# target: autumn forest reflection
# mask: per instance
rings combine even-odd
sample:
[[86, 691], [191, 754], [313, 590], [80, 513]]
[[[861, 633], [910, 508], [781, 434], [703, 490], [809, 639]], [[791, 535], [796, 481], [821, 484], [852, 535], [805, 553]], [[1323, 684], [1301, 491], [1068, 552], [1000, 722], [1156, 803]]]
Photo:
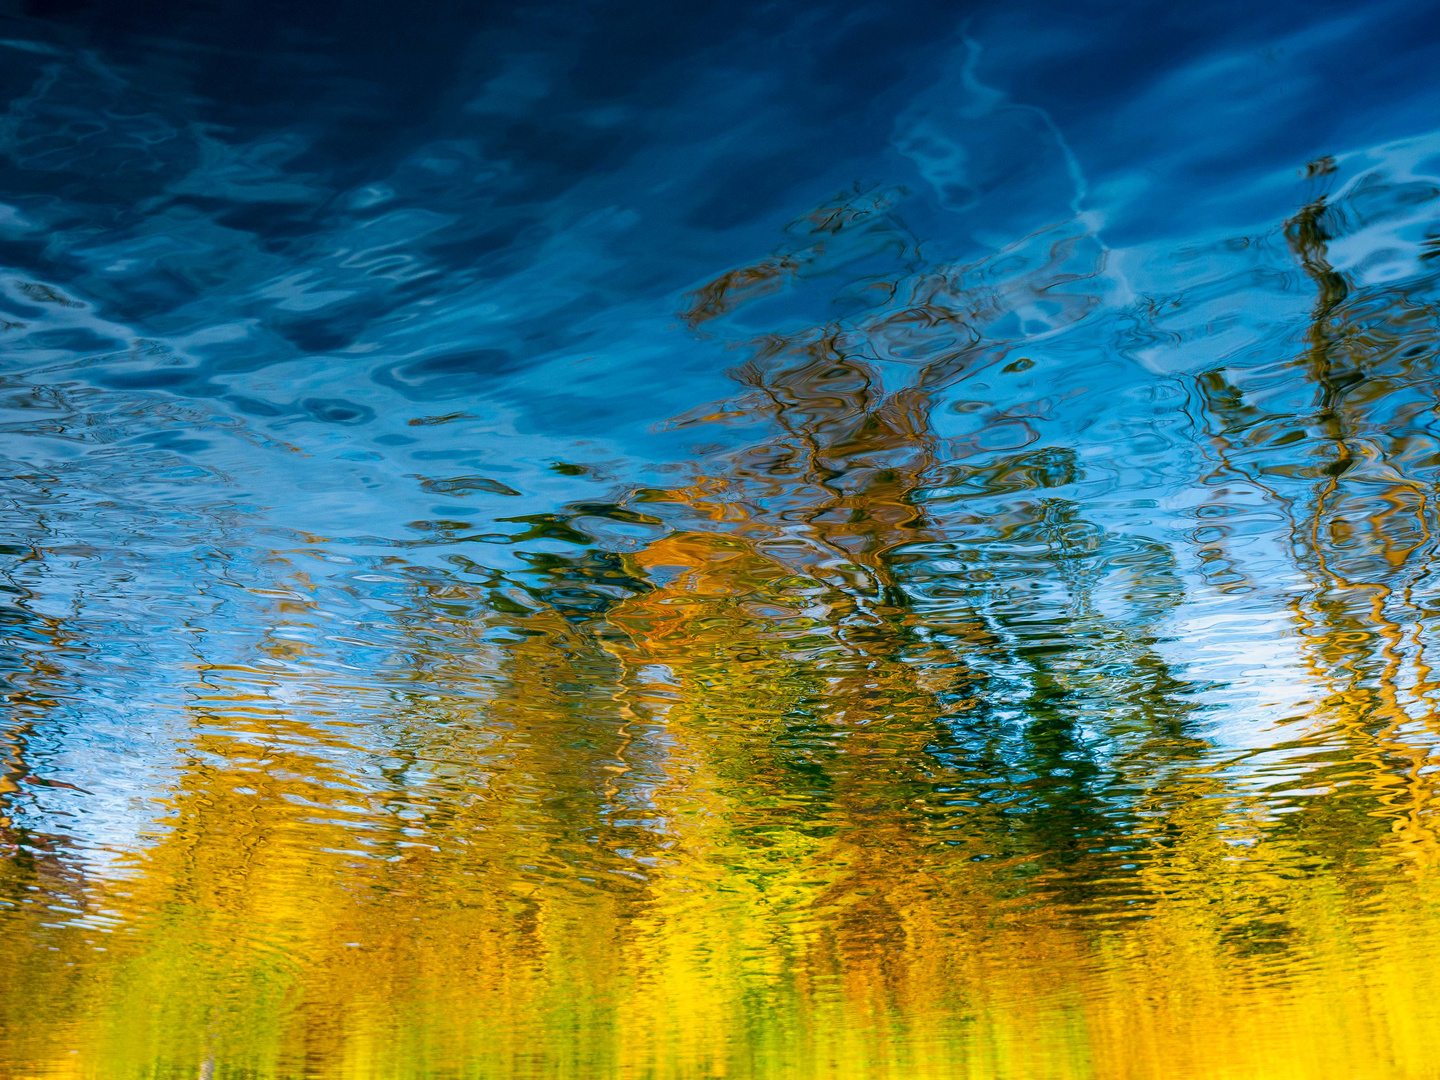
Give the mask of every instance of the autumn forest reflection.
[[[1440, 1021], [1432, 947], [1440, 919], [1435, 652], [1438, 139], [1414, 133], [1235, 179], [1285, 207], [1243, 229], [1218, 221], [1116, 240], [1129, 187], [1095, 181], [1051, 114], [989, 84], [978, 31], [925, 60], [930, 91], [894, 77], [891, 148], [851, 174], [912, 170], [895, 181], [850, 180], [800, 213], [719, 229], [644, 236], [609, 188], [640, 191], [648, 154], [683, 157], [669, 119], [586, 156], [636, 109], [675, 109], [571, 41], [574, 87], [539, 60], [456, 60], [468, 95], [409, 149], [371, 149], [365, 187], [327, 139], [363, 122], [333, 103], [282, 138], [273, 117], [225, 113], [228, 134], [165, 113], [178, 81], [210, 86], [168, 46], [39, 9], [15, 18], [37, 72], [12, 98], [1, 192], [50, 239], [16, 226], [5, 255], [7, 462], [0, 917], [11, 950], [0, 986], [0, 1074], [18, 1077], [1222, 1078], [1434, 1077]], [[121, 99], [93, 134], [113, 177], [63, 137], [37, 147], [32, 118], [76, 103], [91, 81]], [[537, 150], [516, 125], [545, 107], [582, 118]], [[323, 49], [297, 29], [286, 77], [308, 87]], [[96, 225], [117, 176], [134, 207]], [[492, 31], [514, 52], [535, 26]]]

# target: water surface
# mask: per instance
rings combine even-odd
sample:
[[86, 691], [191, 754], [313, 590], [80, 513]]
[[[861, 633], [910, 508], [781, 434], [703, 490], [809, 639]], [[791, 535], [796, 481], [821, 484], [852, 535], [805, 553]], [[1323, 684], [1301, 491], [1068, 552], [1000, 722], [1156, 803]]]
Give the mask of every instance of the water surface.
[[1440, 365], [1440, 36], [1422, 4], [716, 4], [63, 3], [0, 4], [0, 452], [4, 516], [0, 679], [0, 1076], [20, 1078], [1009, 1078], [1415, 1078], [1440, 1076], [1440, 806], [1436, 660]]

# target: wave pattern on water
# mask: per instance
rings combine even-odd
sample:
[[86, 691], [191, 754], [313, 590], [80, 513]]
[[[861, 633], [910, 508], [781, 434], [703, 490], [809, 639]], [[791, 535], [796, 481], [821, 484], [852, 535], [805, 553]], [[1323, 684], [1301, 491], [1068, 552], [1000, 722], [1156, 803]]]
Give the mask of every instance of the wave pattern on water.
[[0, 5], [0, 430], [5, 530], [0, 553], [0, 916], [10, 955], [0, 982], [0, 1072], [18, 1077], [1290, 1077], [1433, 1077], [1440, 888], [1433, 564], [1437, 550], [1440, 144], [1427, 82], [1440, 41], [1404, 7], [1241, 10], [1211, 19], [1142, 5], [1091, 20], [1038, 3], [1009, 8], [786, 6], [679, 14], [597, 3], [419, 16], [356, 0], [342, 18], [268, 5], [72, 4]]

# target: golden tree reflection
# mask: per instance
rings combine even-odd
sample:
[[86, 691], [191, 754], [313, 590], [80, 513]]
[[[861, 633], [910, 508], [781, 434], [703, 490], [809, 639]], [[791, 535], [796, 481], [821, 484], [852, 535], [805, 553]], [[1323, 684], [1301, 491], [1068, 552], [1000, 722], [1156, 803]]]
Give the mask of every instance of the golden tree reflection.
[[[941, 437], [933, 412], [963, 381], [1023, 374], [1017, 311], [1063, 329], [1097, 309], [1104, 250], [1074, 221], [978, 265], [923, 268], [886, 192], [838, 200], [797, 221], [782, 249], [699, 288], [684, 318], [704, 333], [798, 281], [890, 259], [845, 319], [744, 341], [736, 396], [675, 423], [763, 422], [764, 437], [711, 455], [675, 484], [523, 519], [528, 570], [502, 574], [463, 557], [411, 577], [407, 665], [393, 677], [344, 683], [282, 629], [311, 619], [302, 574], [250, 666], [199, 665], [177, 779], [147, 848], [82, 891], [83, 920], [51, 920], [34, 904], [5, 912], [8, 933], [37, 943], [11, 964], [0, 1004], [7, 1068], [51, 1076], [1056, 1077], [1431, 1075], [1439, 1018], [1425, 937], [1440, 924], [1433, 874], [1430, 672], [1422, 646], [1431, 482], [1410, 434], [1381, 431], [1384, 395], [1426, 382], [1413, 306], [1352, 295], [1325, 260], [1326, 202], [1317, 200], [1286, 227], [1300, 267], [1322, 294], [1299, 358], [1281, 370], [1213, 371], [1198, 380], [1218, 483], [1253, 486], [1290, 516], [1293, 560], [1310, 586], [1290, 607], [1318, 701], [1268, 763], [1220, 753], [1207, 735], [1199, 688], [1167, 659], [1164, 624], [1186, 597], [1179, 555], [1162, 541], [1105, 526], [1070, 494], [1085, 470], [1072, 447], [1043, 445], [1033, 410], [996, 407], [962, 437]], [[1219, 530], [1203, 544], [1220, 587], [1256, 588]], [[630, 551], [601, 550], [584, 520], [610, 519], [650, 530]], [[1309, 395], [1311, 413], [1261, 411], [1280, 394]], [[1201, 516], [1228, 521], [1223, 492]]]

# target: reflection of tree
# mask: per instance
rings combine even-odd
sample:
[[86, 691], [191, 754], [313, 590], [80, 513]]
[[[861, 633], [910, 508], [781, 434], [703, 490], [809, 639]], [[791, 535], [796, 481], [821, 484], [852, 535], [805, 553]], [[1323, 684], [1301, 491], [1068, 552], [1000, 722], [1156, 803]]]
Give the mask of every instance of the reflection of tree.
[[[1301, 800], [1280, 827], [1326, 866], [1388, 859], [1387, 832], [1410, 854], [1430, 862], [1434, 852], [1432, 757], [1436, 725], [1425, 635], [1429, 613], [1419, 601], [1433, 556], [1434, 449], [1425, 418], [1434, 406], [1435, 310], [1421, 296], [1433, 283], [1433, 275], [1399, 287], [1357, 284], [1330, 264], [1331, 241], [1375, 224], [1433, 193], [1374, 172], [1348, 185], [1339, 197], [1319, 194], [1285, 224], [1284, 240], [1317, 295], [1299, 353], [1290, 363], [1210, 372], [1200, 379], [1201, 398], [1223, 475], [1245, 480], [1283, 510], [1289, 522], [1289, 544], [1307, 587], [1288, 604], [1320, 702], [1305, 734], [1284, 748], [1290, 772], [1303, 767], [1307, 783], [1326, 794]], [[1334, 164], [1324, 160], [1311, 166], [1311, 176], [1330, 176]], [[1298, 786], [1286, 778], [1276, 790]]]
[[[1297, 369], [1319, 396], [1314, 472], [1296, 472], [1283, 425], [1223, 372], [1202, 379], [1210, 433], [1223, 460], [1288, 507], [1315, 592], [1294, 607], [1327, 700], [1320, 727], [1290, 748], [1331, 791], [1299, 797], [1247, 792], [1245, 775], [1217, 763], [1197, 724], [1195, 690], [1161, 656], [1162, 623], [1184, 599], [1176, 557], [1164, 542], [1104, 528], [1073, 493], [1084, 469], [1072, 447], [1045, 444], [1031, 414], [1009, 402], [944, 437], [934, 411], [980, 373], [997, 382], [1025, 370], [1020, 316], [1063, 329], [1091, 312], [1099, 249], [1071, 225], [973, 267], [923, 268], [884, 194], [831, 203], [796, 224], [780, 252], [698, 289], [686, 321], [705, 334], [845, 272], [844, 317], [747, 341], [736, 398], [675, 421], [763, 425], [763, 436], [714, 454], [678, 482], [510, 520], [519, 569], [493, 570], [456, 534], [446, 569], [408, 567], [407, 606], [392, 617], [403, 656], [378, 678], [319, 677], [308, 646], [275, 633], [248, 665], [203, 664], [168, 816], [150, 848], [91, 892], [127, 933], [98, 961], [78, 931], [49, 938], [89, 981], [45, 1014], [33, 994], [6, 1000], [10, 1018], [62, 1013], [116, 1076], [202, 1066], [222, 1076], [1068, 1076], [1251, 1075], [1324, 1045], [1340, 1071], [1420, 1076], [1437, 1018], [1419, 1009], [1387, 1027], [1376, 1001], [1422, 999], [1426, 962], [1406, 941], [1433, 921], [1423, 883], [1346, 876], [1409, 811], [1421, 784], [1392, 708], [1408, 653], [1383, 628], [1419, 621], [1392, 608], [1354, 607], [1359, 569], [1374, 566], [1388, 603], [1419, 588], [1397, 511], [1377, 519], [1388, 543], [1362, 544], [1336, 526], [1348, 498], [1396, 504], [1409, 480], [1359, 481], [1372, 460], [1399, 476], [1398, 450], [1367, 458], [1363, 388], [1331, 354], [1352, 338], [1403, 345], [1402, 331], [1360, 327], [1351, 296], [1330, 289]], [[1324, 279], [1322, 243], [1294, 224], [1302, 266]], [[275, 617], [308, 626], [313, 607], [299, 584]], [[623, 526], [626, 543], [595, 540]]]
[[[104, 983], [75, 1000], [94, 1054], [117, 1069], [209, 1059], [220, 1076], [257, 1069], [265, 1075], [321, 1075], [345, 1062], [389, 1062], [398, 1069], [430, 1056], [523, 1064], [547, 1059], [547, 1029], [590, 1031], [563, 1050], [593, 1064], [606, 1060], [614, 1003], [593, 994], [619, 965], [618, 938], [644, 888], [641, 857], [655, 840], [607, 790], [625, 735], [609, 692], [615, 662], [564, 625], [542, 618], [526, 623], [531, 637], [510, 643], [485, 671], [484, 646], [460, 620], [431, 619], [430, 634], [451, 632], [449, 661], [469, 643], [470, 708], [428, 705], [430, 682], [397, 685], [391, 703], [351, 696], [348, 707], [384, 709], [383, 744], [357, 742], [350, 725], [334, 724], [332, 690], [301, 675], [306, 647], [279, 636], [262, 645], [255, 666], [209, 665], [195, 688], [194, 723], [159, 838], [106, 887], [102, 905], [128, 932], [109, 944]], [[56, 937], [73, 962], [89, 959], [82, 932]], [[48, 1014], [54, 1004], [8, 1002], [18, 1017]], [[286, 601], [286, 621], [305, 624], [307, 603]], [[461, 599], [449, 588], [431, 610]]]
[[[992, 920], [1010, 898], [1047, 897], [1050, 916], [1152, 921], [1136, 936], [1203, 984], [1197, 957], [1248, 967], [1261, 986], [1301, 975], [1335, 947], [1374, 948], [1333, 913], [1353, 909], [1366, 888], [1345, 896], [1345, 879], [1310, 876], [1377, 847], [1375, 802], [1311, 798], [1277, 824], [1219, 769], [1203, 764], [1189, 693], [1156, 652], [1155, 624], [1183, 598], [1173, 555], [1161, 543], [1105, 532], [1064, 499], [1030, 494], [1074, 481], [1075, 461], [1063, 446], [985, 455], [981, 439], [940, 441], [927, 421], [934, 395], [981, 369], [999, 370], [1013, 352], [983, 332], [1029, 298], [1069, 279], [1083, 239], [1061, 238], [1031, 276], [1017, 275], [978, 304], [952, 273], [920, 274], [909, 281], [925, 309], [905, 305], [904, 285], [881, 291], [888, 305], [847, 325], [766, 338], [738, 375], [750, 394], [702, 416], [769, 415], [777, 437], [737, 451], [687, 488], [645, 496], [691, 509], [697, 530], [635, 556], [669, 581], [620, 607], [638, 665], [663, 665], [675, 702], [668, 714], [712, 769], [730, 827], [711, 843], [729, 852], [728, 870], [755, 879], [767, 865], [788, 910], [795, 971], [850, 971], [856, 997], [923, 1010], [924, 991], [906, 981], [955, 934], [978, 895]], [[1319, 424], [1332, 447], [1312, 534], [1356, 460], [1343, 412], [1354, 373], [1329, 358], [1331, 330], [1313, 331], [1307, 366], [1320, 394]], [[1304, 214], [1291, 228], [1303, 264], [1323, 288], [1317, 326], [1335, 318], [1345, 295], [1315, 249]], [[748, 301], [761, 277], [732, 273], [696, 294], [706, 321]], [[1356, 668], [1346, 696], [1392, 697], [1396, 620], [1383, 627], [1389, 666]], [[903, 355], [891, 346], [896, 326], [936, 328], [947, 344], [932, 357], [912, 331]], [[1392, 484], [1380, 520], [1393, 538], [1406, 496]], [[901, 358], [912, 372], [905, 387], [887, 392], [881, 378]], [[1332, 757], [1338, 771], [1375, 755], [1360, 747]], [[1134, 1006], [1132, 1034], [1151, 1021], [1153, 1002]], [[1384, 542], [1385, 564], [1399, 566], [1403, 542]], [[1087, 306], [1077, 293], [1056, 317], [1077, 317]], [[1394, 780], [1373, 785], [1381, 803], [1395, 792]], [[1354, 625], [1338, 622], [1336, 643], [1348, 642]], [[1316, 565], [1335, 567], [1334, 555], [1315, 550]], [[797, 260], [777, 256], [763, 265], [788, 269]], [[1142, 963], [1124, 977], [1145, 986]], [[731, 280], [747, 294], [727, 303]], [[1053, 924], [1041, 940], [1060, 948]], [[974, 967], [963, 986], [986, 981]]]
[[[1083, 838], [1100, 829], [1098, 783], [1112, 782], [1112, 756], [1137, 739], [1159, 737], [1183, 757], [1191, 752], [1182, 687], [1154, 652], [1146, 630], [1181, 600], [1181, 587], [1169, 552], [1154, 542], [1106, 534], [1063, 499], [1031, 497], [1079, 478], [1073, 452], [1062, 446], [992, 454], [939, 438], [929, 420], [937, 395], [984, 368], [999, 368], [1014, 345], [985, 331], [1042, 295], [1059, 297], [1057, 321], [1080, 318], [1091, 305], [1083, 293], [1063, 290], [1095, 270], [1085, 257], [1086, 238], [1061, 233], [1028, 271], [996, 279], [989, 264], [913, 274], [890, 286], [879, 309], [847, 324], [761, 339], [756, 357], [737, 372], [749, 392], [742, 403], [773, 418], [776, 437], [732, 453], [716, 475], [698, 479], [691, 490], [724, 493], [724, 505], [742, 507], [746, 517], [726, 537], [792, 572], [766, 595], [749, 582], [711, 592], [752, 595], [749, 603], [784, 606], [797, 579], [824, 593], [826, 626], [836, 645], [814, 666], [822, 679], [829, 663], [906, 673], [884, 696], [884, 709], [916, 699], [918, 684], [959, 686], [948, 702], [921, 692], [928, 717], [907, 760], [939, 782], [968, 786], [946, 772], [945, 757], [966, 753], [961, 732], [984, 732], [978, 754], [991, 762], [988, 799], [1015, 803], [1015, 820], [1050, 836], [1025, 853], [1050, 855], [1087, 846]], [[861, 227], [866, 238], [902, 230], [858, 210], [823, 217], [829, 244], [838, 246], [838, 220]], [[1118, 619], [1101, 614], [1096, 591], [1109, 588], [1123, 606]], [[902, 366], [905, 385], [886, 391], [881, 368]], [[714, 496], [691, 501], [706, 517], [722, 517]], [[728, 306], [712, 295], [729, 277], [699, 291], [709, 308]], [[833, 694], [838, 707], [850, 705], [842, 681]], [[1086, 685], [1100, 671], [1108, 672], [1104, 686]], [[662, 605], [661, 590], [644, 599]]]
[[[936, 396], [979, 369], [1002, 366], [1011, 346], [982, 332], [1040, 293], [1084, 278], [1075, 266], [1084, 238], [1061, 236], [1032, 272], [993, 288], [962, 288], [962, 274], [947, 268], [880, 289], [881, 309], [846, 324], [765, 337], [737, 373], [745, 395], [699, 414], [770, 419], [771, 437], [730, 452], [683, 488], [643, 493], [646, 503], [683, 508], [690, 527], [630, 557], [657, 586], [620, 604], [610, 618], [628, 632], [616, 649], [632, 672], [663, 672], [668, 735], [692, 770], [671, 779], [670, 799], [713, 790], [723, 806], [696, 846], [711, 851], [723, 879], [747, 883], [746, 921], [771, 926], [794, 979], [831, 970], [847, 982], [853, 1016], [935, 1010], [951, 991], [921, 974], [963, 963], [965, 987], [983, 986], [997, 955], [976, 926], [1013, 917], [1051, 926], [1051, 946], [1063, 950], [1061, 923], [1073, 907], [1136, 891], [1121, 865], [1135, 859], [1133, 807], [1172, 771], [1198, 755], [1186, 691], [1154, 649], [1154, 624], [1182, 599], [1173, 558], [1161, 544], [1105, 532], [1063, 499], [1036, 495], [1076, 480], [1075, 456], [1062, 446], [992, 454], [939, 438], [929, 420]], [[707, 319], [749, 300], [758, 276], [732, 273], [697, 291], [697, 311]], [[856, 211], [868, 250], [893, 225]], [[1060, 320], [1088, 310], [1084, 295], [1062, 293]], [[905, 384], [886, 390], [883, 373], [900, 367]], [[841, 230], [826, 226], [832, 255]], [[731, 281], [747, 295], [727, 300]], [[989, 266], [968, 271], [984, 282]]]
[[[79, 651], [72, 631], [62, 620], [36, 612], [31, 584], [46, 571], [42, 556], [26, 547], [7, 544], [0, 551], [7, 564], [0, 586], [5, 602], [0, 608], [0, 699], [5, 706], [0, 736], [0, 906], [0, 928], [23, 947], [42, 948], [64, 936], [42, 926], [46, 916], [84, 916], [88, 905], [81, 859], [72, 840], [64, 834], [35, 828], [32, 814], [16, 813], [36, 786], [68, 788], [67, 784], [35, 775], [28, 751], [38, 729], [42, 731], [70, 674], [64, 669], [67, 655]], [[54, 970], [31, 977], [1, 979], [0, 1041], [29, 1049], [34, 1017], [44, 1013], [48, 1001], [64, 991], [65, 980]]]

